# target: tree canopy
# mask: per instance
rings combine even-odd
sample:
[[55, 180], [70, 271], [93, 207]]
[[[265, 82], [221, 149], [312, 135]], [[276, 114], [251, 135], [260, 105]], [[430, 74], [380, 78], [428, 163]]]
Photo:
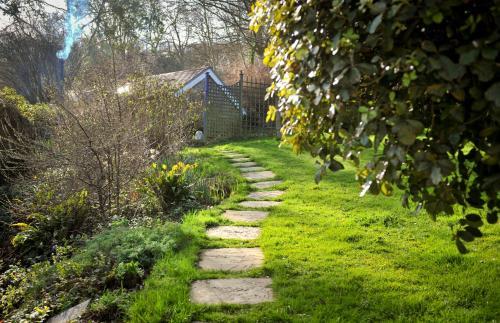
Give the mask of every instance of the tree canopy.
[[[328, 1], [316, 0], [302, 1], [258, 0], [253, 8], [252, 27], [255, 31], [265, 26], [270, 32], [270, 41], [265, 53], [265, 61], [272, 69], [273, 82], [269, 93], [278, 97], [278, 108], [283, 121], [283, 138], [291, 143], [296, 151], [307, 150], [324, 161], [317, 180], [329, 169], [335, 171], [344, 168], [339, 158], [353, 161], [360, 167], [357, 176], [361, 184], [361, 195], [367, 193], [392, 195], [394, 185], [404, 191], [403, 206], [415, 205], [418, 210], [423, 207], [434, 219], [437, 214], [454, 214], [462, 208], [465, 215], [453, 228], [453, 236], [460, 253], [468, 252], [462, 241], [470, 242], [481, 235], [484, 216], [489, 223], [496, 223], [500, 206], [500, 88], [498, 54], [500, 47], [500, 1], [425, 0], [407, 1]], [[369, 148], [375, 150], [371, 162], [359, 165], [360, 152]]]

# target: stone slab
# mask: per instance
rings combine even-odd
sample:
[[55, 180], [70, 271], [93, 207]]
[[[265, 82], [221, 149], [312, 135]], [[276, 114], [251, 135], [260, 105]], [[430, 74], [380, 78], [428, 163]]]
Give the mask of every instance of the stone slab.
[[239, 168], [240, 171], [244, 173], [253, 172], [263, 171], [267, 170], [263, 167], [257, 166], [253, 166], [255, 167], [245, 167]]
[[266, 200], [276, 198], [280, 196], [285, 193], [284, 191], [276, 190], [272, 191], [259, 191], [250, 193], [247, 197], [248, 199], [261, 200]]
[[282, 203], [281, 202], [273, 201], [244, 201], [239, 203], [240, 206], [251, 208], [264, 208], [273, 207], [278, 205]]
[[259, 248], [221, 248], [219, 249], [208, 249], [202, 250], [198, 265], [201, 269], [206, 270], [239, 271], [243, 271], [261, 267], [264, 261], [264, 256], [262, 250]]
[[211, 238], [233, 239], [246, 240], [253, 240], [258, 238], [261, 232], [260, 228], [255, 227], [237, 226], [216, 226], [218, 227], [211, 228], [207, 230], [207, 236]]
[[224, 214], [223, 213], [223, 217], [232, 221], [243, 222], [256, 222], [262, 220], [267, 217], [269, 213], [264, 211], [244, 211], [226, 210]]
[[246, 158], [236, 158], [230, 159], [230, 162], [233, 163], [251, 162], [251, 160], [252, 159], [244, 157]]
[[244, 162], [240, 163], [234, 163], [233, 166], [236, 167], [252, 167], [257, 166], [259, 165], [255, 162]]
[[67, 323], [75, 320], [79, 318], [86, 310], [90, 302], [90, 299], [87, 300], [51, 318], [46, 322], [49, 323]]
[[213, 279], [196, 281], [192, 284], [191, 293], [191, 298], [192, 302], [200, 304], [255, 304], [273, 301], [273, 292], [271, 286], [272, 282], [270, 278], [231, 278], [227, 279]]
[[230, 159], [241, 158], [248, 158], [248, 156], [242, 154], [236, 153], [227, 153], [223, 155], [225, 156], [225, 157]]
[[244, 177], [248, 180], [255, 181], [271, 179], [275, 177], [276, 175], [271, 171], [264, 171], [260, 172], [251, 172], [243, 174]]
[[263, 189], [270, 188], [283, 183], [284, 182], [279, 180], [277, 181], [267, 181], [254, 183], [250, 185], [253, 188], [259, 189]]

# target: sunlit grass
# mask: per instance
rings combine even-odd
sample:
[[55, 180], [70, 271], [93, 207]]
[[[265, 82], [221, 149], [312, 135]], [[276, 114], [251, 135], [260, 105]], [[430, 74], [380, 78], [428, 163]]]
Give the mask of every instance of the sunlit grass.
[[[344, 171], [328, 175], [318, 186], [313, 182], [317, 166], [312, 158], [306, 155], [295, 156], [288, 148], [279, 148], [276, 140], [267, 139], [236, 142], [199, 150], [212, 156], [217, 166], [234, 172], [229, 163], [218, 157], [217, 151], [229, 149], [246, 154], [259, 163], [275, 172], [285, 182], [279, 186], [288, 192], [280, 198], [285, 202], [273, 209], [269, 217], [262, 222], [263, 234], [256, 242], [209, 240], [203, 235], [205, 227], [226, 223], [220, 216], [223, 209], [235, 208], [249, 191], [248, 185], [241, 183], [233, 195], [219, 207], [187, 216], [182, 228], [192, 233], [195, 238], [185, 250], [158, 263], [142, 291], [138, 292], [129, 313], [131, 322], [156, 322], [167, 321], [188, 322], [195, 320], [222, 322], [310, 322], [349, 321], [457, 321], [470, 322], [498, 320], [500, 316], [498, 301], [500, 297], [500, 266], [499, 255], [500, 237], [498, 225], [485, 225], [483, 238], [468, 244], [471, 254], [459, 255], [452, 240], [449, 226], [450, 218], [444, 217], [433, 223], [425, 213], [416, 216], [401, 207], [398, 192], [393, 197], [371, 196], [359, 198], [359, 185], [354, 179], [354, 168], [348, 165]], [[251, 306], [199, 306], [189, 303], [189, 285], [196, 279], [244, 276], [259, 277], [265, 275], [272, 276], [276, 302]], [[209, 247], [249, 247], [258, 245], [263, 249], [266, 259], [264, 268], [241, 274], [198, 271], [195, 266], [199, 249]]]

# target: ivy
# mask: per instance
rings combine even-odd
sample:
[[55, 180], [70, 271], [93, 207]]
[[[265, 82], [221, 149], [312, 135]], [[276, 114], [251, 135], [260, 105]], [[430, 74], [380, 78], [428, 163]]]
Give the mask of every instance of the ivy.
[[[279, 99], [277, 107], [283, 122], [283, 140], [290, 142], [297, 152], [307, 150], [324, 161], [318, 179], [329, 169], [335, 171], [342, 169], [337, 160], [353, 160], [359, 167], [358, 177], [363, 193], [391, 195], [393, 185], [404, 191], [403, 206], [417, 205], [417, 209], [424, 208], [434, 220], [438, 214], [453, 214], [462, 208], [464, 213], [475, 212], [473, 219], [468, 215], [454, 226], [453, 237], [460, 252], [468, 252], [464, 244], [482, 236], [478, 218], [486, 218], [488, 223], [497, 223], [500, 203], [500, 91], [498, 54], [500, 50], [500, 0], [474, 1], [445, 0], [441, 1], [337, 1], [318, 0], [300, 1], [258, 0], [253, 7], [251, 28], [255, 31], [264, 26], [269, 32], [270, 38], [264, 61], [271, 69], [273, 83], [269, 91]], [[374, 159], [365, 165], [359, 165], [358, 154], [365, 149], [375, 149]]]

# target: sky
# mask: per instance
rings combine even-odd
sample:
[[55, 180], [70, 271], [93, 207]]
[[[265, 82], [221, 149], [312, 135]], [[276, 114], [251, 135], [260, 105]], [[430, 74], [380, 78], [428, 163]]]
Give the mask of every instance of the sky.
[[46, 0], [45, 2], [51, 5], [53, 5], [60, 8], [66, 8], [66, 0]]
[[[66, 9], [66, 0], [45, 0], [46, 3], [50, 5], [52, 5], [59, 8], [63, 8]], [[8, 23], [8, 18], [1, 14], [0, 15], [0, 28], [4, 26]], [[47, 5], [47, 9], [49, 12], [53, 10], [56, 10]]]

